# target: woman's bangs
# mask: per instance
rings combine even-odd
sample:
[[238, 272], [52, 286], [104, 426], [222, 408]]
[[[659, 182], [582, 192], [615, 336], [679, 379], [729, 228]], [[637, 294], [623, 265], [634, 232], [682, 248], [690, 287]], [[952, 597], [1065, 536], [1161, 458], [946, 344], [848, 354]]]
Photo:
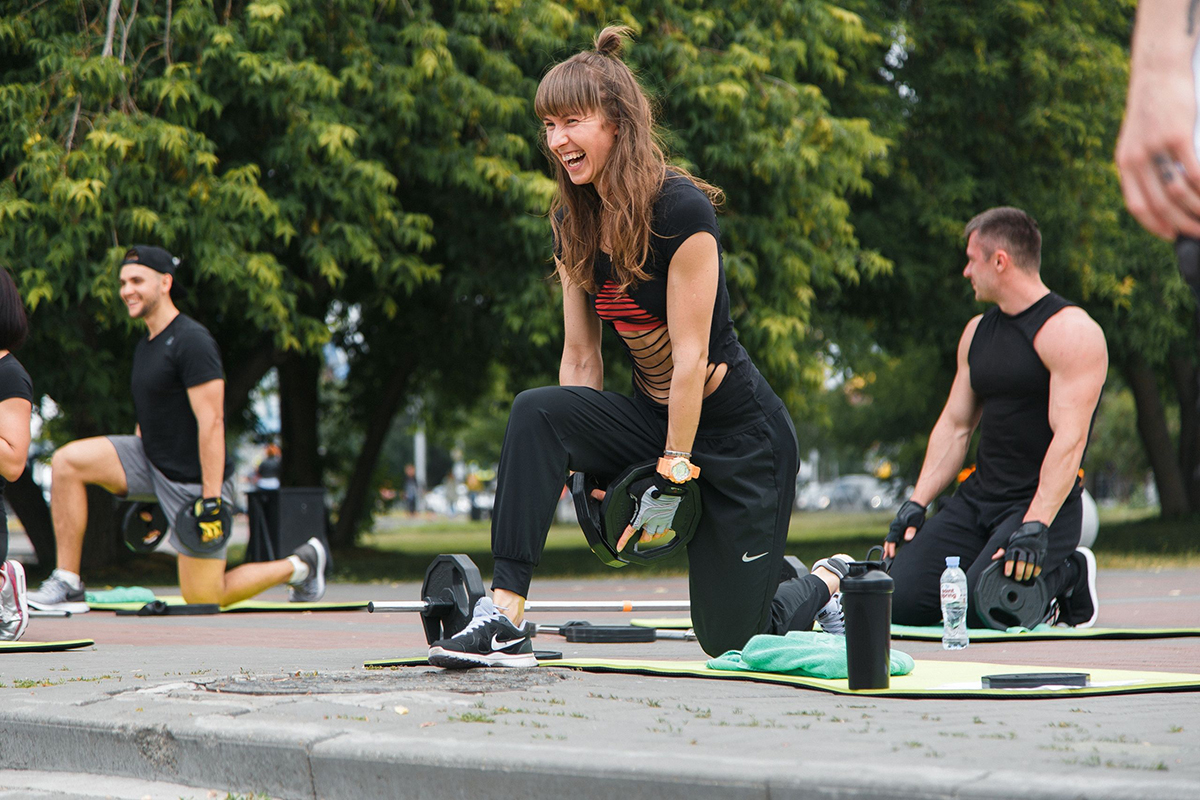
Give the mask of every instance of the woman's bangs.
[[599, 87], [590, 70], [584, 64], [568, 61], [559, 64], [549, 71], [539, 85], [535, 98], [535, 113], [539, 119], [554, 116], [559, 117], [582, 114], [598, 110], [601, 106]]

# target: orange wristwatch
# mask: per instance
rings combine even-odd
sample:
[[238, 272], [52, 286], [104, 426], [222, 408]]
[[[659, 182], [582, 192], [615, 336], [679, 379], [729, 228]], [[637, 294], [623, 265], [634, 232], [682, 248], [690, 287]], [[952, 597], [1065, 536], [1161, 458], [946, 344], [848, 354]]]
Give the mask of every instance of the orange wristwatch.
[[682, 484], [696, 478], [700, 475], [700, 468], [691, 463], [687, 456], [675, 456], [671, 457], [663, 456], [657, 461], [657, 471], [662, 475], [676, 484]]

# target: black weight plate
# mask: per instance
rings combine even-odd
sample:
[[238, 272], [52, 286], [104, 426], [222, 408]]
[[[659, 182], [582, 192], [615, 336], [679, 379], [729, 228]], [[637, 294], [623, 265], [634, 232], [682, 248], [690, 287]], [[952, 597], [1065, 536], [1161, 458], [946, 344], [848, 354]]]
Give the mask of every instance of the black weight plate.
[[632, 521], [638, 501], [629, 494], [629, 487], [635, 482], [655, 474], [657, 461], [649, 461], [629, 468], [608, 486], [605, 498], [601, 505], [602, 535], [618, 559], [626, 563], [649, 564], [671, 556], [686, 545], [694, 535], [702, 510], [699, 485], [693, 480], [683, 484], [685, 492], [676, 511], [673, 522], [674, 536], [643, 545], [639, 536], [633, 536], [622, 551], [616, 553], [616, 546], [626, 526]]
[[117, 609], [114, 613], [119, 616], [184, 616], [213, 615], [220, 613], [220, 606], [216, 604], [188, 604], [170, 605], [161, 600], [156, 600], [147, 603], [138, 609]]
[[141, 502], [128, 503], [123, 517], [122, 531], [125, 544], [132, 551], [138, 553], [148, 553], [154, 551], [165, 536], [170, 525], [159, 503]]
[[1088, 686], [1090, 681], [1090, 673], [1012, 673], [987, 675], [982, 677], [982, 687], [996, 689], [1029, 688], [1035, 688], [1043, 686], [1061, 686], [1084, 687]]
[[600, 501], [591, 496], [591, 490], [603, 488], [597, 480], [581, 472], [574, 472], [568, 482], [573, 501], [577, 519], [590, 549], [607, 566], [618, 568], [626, 566], [626, 562], [619, 559], [612, 545], [603, 534], [603, 524]]
[[977, 617], [988, 627], [998, 630], [1005, 630], [1010, 627], [1033, 628], [1044, 620], [1049, 609], [1050, 596], [1042, 577], [1036, 578], [1032, 584], [1023, 584], [1002, 575], [1003, 561], [996, 561], [987, 567], [979, 577], [972, 600]]
[[486, 593], [479, 570], [466, 554], [443, 554], [436, 557], [427, 569], [421, 591], [421, 596], [428, 604], [422, 616], [428, 643], [432, 644], [439, 639], [451, 637], [461, 631], [471, 621], [475, 605]]
[[655, 629], [630, 626], [592, 626], [572, 626], [560, 628], [560, 634], [564, 636], [567, 642], [578, 643], [636, 643], [656, 641], [657, 637]]
[[560, 660], [564, 657], [562, 651], [539, 650], [535, 650], [534, 653], [535, 658], [540, 661], [551, 660]]

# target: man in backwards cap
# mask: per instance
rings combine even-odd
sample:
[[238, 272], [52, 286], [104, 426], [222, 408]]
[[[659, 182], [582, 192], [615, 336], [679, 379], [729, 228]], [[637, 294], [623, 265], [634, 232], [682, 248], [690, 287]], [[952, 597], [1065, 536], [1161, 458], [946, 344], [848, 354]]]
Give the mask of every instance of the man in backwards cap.
[[79, 574], [87, 514], [86, 485], [96, 485], [128, 500], [158, 502], [171, 526], [171, 542], [179, 552], [178, 569], [181, 592], [186, 602], [230, 604], [252, 596], [272, 586], [287, 582], [293, 601], [316, 601], [323, 595], [326, 550], [315, 536], [284, 560], [245, 564], [225, 573], [227, 528], [232, 507], [232, 463], [225, 451], [223, 370], [218, 346], [206, 327], [178, 311], [169, 294], [179, 260], [158, 246], [135, 245], [125, 255], [120, 271], [120, 295], [131, 317], [145, 321], [149, 333], [136, 345], [131, 380], [137, 423], [136, 435], [101, 436], [74, 441], [56, 450], [52, 459], [51, 509], [56, 539], [57, 567], [37, 592], [28, 593], [29, 606], [39, 610], [88, 611]]

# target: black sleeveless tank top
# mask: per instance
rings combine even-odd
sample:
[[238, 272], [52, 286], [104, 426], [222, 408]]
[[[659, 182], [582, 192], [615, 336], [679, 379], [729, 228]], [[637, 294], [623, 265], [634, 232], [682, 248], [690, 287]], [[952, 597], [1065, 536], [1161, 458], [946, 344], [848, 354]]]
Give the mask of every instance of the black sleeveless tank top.
[[1042, 463], [1053, 436], [1048, 420], [1050, 374], [1033, 347], [1034, 337], [1047, 320], [1061, 310], [1074, 304], [1051, 292], [1020, 313], [1010, 316], [993, 307], [981, 317], [969, 349], [968, 360], [972, 388], [982, 403], [981, 432], [976, 461], [975, 488], [991, 499], [1027, 499], [1036, 492]]

